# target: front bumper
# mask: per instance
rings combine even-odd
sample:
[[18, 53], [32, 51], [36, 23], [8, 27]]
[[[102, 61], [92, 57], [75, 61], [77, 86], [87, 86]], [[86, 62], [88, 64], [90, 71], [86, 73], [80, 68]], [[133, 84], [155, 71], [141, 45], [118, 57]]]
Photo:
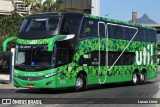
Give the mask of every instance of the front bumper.
[[[44, 71], [34, 72], [26, 72], [15, 69], [14, 68], [13, 77], [13, 85], [16, 87], [31, 88], [55, 88], [57, 87], [56, 80], [57, 82], [57, 77], [58, 69], [53, 69]], [[51, 74], [53, 73], [57, 73], [55, 75], [51, 75], [47, 77], [45, 77], [46, 75]], [[33, 86], [34, 87], [29, 87], [29, 86]]]
[[34, 87], [31, 88], [56, 88], [56, 76], [54, 76], [49, 78], [43, 78], [45, 79], [35, 81], [25, 80], [20, 79], [16, 77], [13, 77], [13, 85], [16, 87], [30, 88], [29, 85], [33, 85]]

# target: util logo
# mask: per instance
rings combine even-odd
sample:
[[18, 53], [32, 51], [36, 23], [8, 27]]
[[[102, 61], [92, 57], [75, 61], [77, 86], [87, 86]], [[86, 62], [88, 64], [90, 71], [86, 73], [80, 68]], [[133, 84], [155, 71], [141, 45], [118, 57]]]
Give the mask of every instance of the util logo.
[[[153, 63], [153, 44], [148, 44], [147, 47], [144, 47], [143, 51], [138, 52], [137, 50], [136, 53], [136, 61], [137, 65], [143, 65], [141, 64], [146, 65], [152, 65]], [[147, 49], [146, 50], [146, 48], [147, 48]]]

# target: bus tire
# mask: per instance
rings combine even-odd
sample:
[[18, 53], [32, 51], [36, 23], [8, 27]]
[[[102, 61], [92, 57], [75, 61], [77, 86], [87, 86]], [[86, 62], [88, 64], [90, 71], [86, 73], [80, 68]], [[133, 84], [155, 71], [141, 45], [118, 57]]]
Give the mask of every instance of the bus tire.
[[143, 71], [139, 76], [139, 80], [140, 84], [144, 84], [144, 83], [146, 79], [146, 75]]
[[76, 79], [75, 90], [76, 91], [85, 91], [87, 88], [86, 80], [86, 76], [85, 76], [82, 74], [78, 74]]
[[132, 85], [137, 85], [138, 81], [138, 75], [135, 71], [132, 76]]

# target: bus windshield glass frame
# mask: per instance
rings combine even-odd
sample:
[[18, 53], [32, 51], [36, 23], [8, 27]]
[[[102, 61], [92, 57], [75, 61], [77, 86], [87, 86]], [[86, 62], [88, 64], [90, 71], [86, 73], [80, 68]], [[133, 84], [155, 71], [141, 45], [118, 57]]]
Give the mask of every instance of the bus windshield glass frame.
[[51, 17], [31, 17], [24, 19], [24, 20], [20, 28], [19, 33], [25, 32], [29, 32], [42, 31], [59, 31], [59, 28], [62, 17], [60, 16], [53, 16]]
[[27, 71], [40, 71], [50, 69], [54, 67], [55, 65], [55, 52], [50, 52], [47, 50], [47, 46], [28, 46], [18, 45], [16, 46], [15, 63], [15, 68], [20, 70]]

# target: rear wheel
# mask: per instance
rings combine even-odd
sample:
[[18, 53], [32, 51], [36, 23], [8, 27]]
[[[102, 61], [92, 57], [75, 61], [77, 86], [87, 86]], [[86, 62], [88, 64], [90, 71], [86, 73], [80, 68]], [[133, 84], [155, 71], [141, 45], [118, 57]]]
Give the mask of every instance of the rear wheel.
[[137, 73], [133, 73], [132, 78], [132, 83], [133, 85], [137, 85], [138, 81], [138, 74]]
[[145, 82], [146, 78], [146, 74], [145, 73], [141, 73], [139, 77], [139, 81], [141, 85], [142, 84]]
[[80, 75], [77, 75], [76, 82], [75, 91], [83, 91], [87, 89], [86, 78], [87, 77], [82, 74], [78, 74]]

